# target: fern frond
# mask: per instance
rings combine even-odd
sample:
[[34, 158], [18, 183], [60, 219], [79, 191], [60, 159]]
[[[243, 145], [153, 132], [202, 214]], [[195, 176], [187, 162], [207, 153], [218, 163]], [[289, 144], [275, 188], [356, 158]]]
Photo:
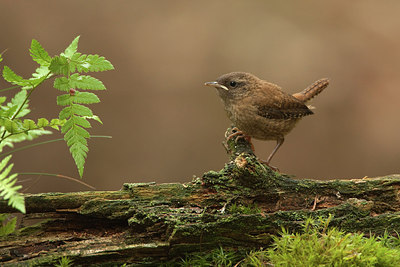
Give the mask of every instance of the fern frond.
[[77, 36], [65, 50], [64, 53], [60, 54], [70, 59], [77, 51], [78, 45], [79, 40], [80, 36]]
[[37, 40], [33, 39], [31, 43], [30, 54], [33, 60], [37, 62], [39, 65], [44, 66], [49, 66], [51, 61], [51, 58], [47, 52], [41, 45]]
[[54, 82], [54, 88], [69, 93], [57, 96], [57, 104], [64, 107], [59, 114], [60, 120], [67, 120], [61, 128], [61, 131], [77, 166], [80, 175], [82, 178], [84, 165], [88, 150], [87, 140], [90, 136], [89, 132], [84, 128], [90, 128], [91, 125], [88, 119], [93, 119], [101, 122], [98, 116], [94, 116], [92, 110], [81, 104], [88, 104], [99, 103], [100, 101], [96, 94], [88, 92], [80, 92], [76, 89], [85, 90], [106, 90], [105, 86], [100, 80], [88, 75], [82, 75], [79, 73], [92, 71], [96, 72], [110, 70], [114, 69], [113, 65], [103, 57], [96, 55], [88, 55], [77, 52], [79, 39], [79, 35], [71, 43], [60, 55], [52, 58], [49, 68], [52, 74], [61, 75], [61, 77], [57, 77]]
[[30, 81], [22, 78], [22, 77], [18, 75], [7, 66], [4, 66], [3, 71], [3, 77], [6, 81], [12, 83], [10, 84], [18, 85], [24, 87], [32, 87]]
[[24, 197], [17, 192], [23, 186], [15, 186], [17, 174], [13, 174], [8, 176], [13, 166], [13, 164], [8, 165], [11, 155], [3, 159], [0, 163], [0, 196], [6, 200], [8, 200], [8, 204], [23, 213], [25, 213], [25, 206]]

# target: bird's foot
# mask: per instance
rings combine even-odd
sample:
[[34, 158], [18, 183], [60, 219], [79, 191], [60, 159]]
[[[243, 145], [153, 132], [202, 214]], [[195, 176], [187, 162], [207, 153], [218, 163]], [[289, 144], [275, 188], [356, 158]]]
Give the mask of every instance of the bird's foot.
[[276, 172], [280, 172], [278, 168], [269, 164], [269, 162], [262, 160], [260, 160], [261, 163], [267, 166], [271, 169]]

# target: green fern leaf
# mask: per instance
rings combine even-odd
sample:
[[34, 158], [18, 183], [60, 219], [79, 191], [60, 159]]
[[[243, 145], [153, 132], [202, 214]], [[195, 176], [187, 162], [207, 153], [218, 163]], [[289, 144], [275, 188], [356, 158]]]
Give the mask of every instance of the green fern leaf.
[[100, 118], [96, 115], [92, 115], [94, 116], [84, 116], [84, 118], [88, 119], [92, 119], [102, 124], [103, 124], [103, 123]]
[[68, 106], [72, 104], [72, 102], [73, 102], [70, 94], [65, 94], [57, 96], [57, 105], [64, 106]]
[[51, 77], [50, 72], [48, 66], [41, 66], [34, 71], [36, 72], [32, 74], [32, 78], [29, 79], [29, 81], [33, 82], [34, 86], [35, 84], [37, 85], [44, 80], [49, 78]]
[[86, 75], [80, 75], [76, 73], [72, 74], [69, 78], [65, 77], [59, 77], [55, 79], [54, 83], [54, 87], [62, 91], [68, 91], [72, 88], [76, 89], [91, 90], [104, 90], [106, 89], [103, 83], [99, 80], [93, 77]]
[[13, 133], [11, 134], [20, 132], [20, 130], [16, 121], [7, 118], [3, 118], [1, 119], [0, 120], [0, 126], [3, 126], [7, 132], [11, 133]]
[[101, 71], [113, 70], [114, 68], [110, 61], [106, 60], [105, 58], [98, 55], [88, 55], [86, 62], [88, 65], [87, 67], [88, 71], [98, 72]]
[[80, 72], [87, 72], [91, 71], [96, 72], [105, 71], [114, 69], [113, 65], [107, 60], [103, 57], [95, 54], [93, 55], [87, 55], [78, 53], [73, 56], [71, 60], [73, 62], [74, 70], [75, 68]]
[[93, 116], [93, 115], [92, 111], [88, 108], [84, 106], [77, 104], [73, 104], [70, 106], [66, 107], [60, 112], [59, 117], [61, 119], [67, 119], [75, 114], [81, 116]]
[[85, 128], [89, 128], [91, 127], [90, 122], [85, 119], [85, 118], [77, 116], [72, 116], [69, 120], [68, 119], [64, 125], [63, 125], [61, 129], [61, 133], [65, 133], [69, 131], [70, 129], [76, 125], [79, 125]]
[[85, 59], [87, 58], [87, 55], [76, 52], [71, 58], [70, 65], [70, 69], [71, 73], [75, 72], [77, 69], [80, 73], [82, 70], [81, 64], [85, 63]]
[[87, 75], [72, 74], [70, 78], [70, 88], [82, 89], [87, 90], [104, 90], [106, 89], [103, 83], [99, 80], [91, 76]]
[[[84, 144], [86, 147], [87, 145], [86, 137], [87, 138], [91, 137], [90, 136], [88, 132], [80, 126], [72, 125], [69, 130], [68, 130], [64, 136], [64, 140], [66, 141], [68, 146], [70, 146], [74, 143], [78, 142]], [[67, 122], [62, 128], [62, 132], [65, 132], [63, 128], [64, 127], [65, 128], [67, 124]]]
[[70, 84], [70, 80], [66, 77], [59, 77], [54, 80], [54, 82], [53, 87], [62, 91], [69, 91], [71, 87]]
[[[90, 135], [88, 131], [83, 128], [92, 127], [85, 117], [86, 116], [94, 116], [91, 110], [85, 106], [77, 104], [72, 104], [66, 107], [61, 111], [59, 115], [60, 119], [68, 119], [65, 123], [61, 128], [61, 132], [64, 133], [64, 140], [66, 141], [69, 148], [72, 156], [78, 169], [79, 174], [82, 178], [84, 167], [84, 165], [88, 150], [87, 141], [86, 139], [90, 137]], [[77, 95], [71, 96], [67, 95], [72, 99]], [[63, 101], [68, 101], [64, 99]]]
[[49, 66], [49, 70], [54, 74], [61, 74], [65, 76], [68, 76], [70, 71], [68, 59], [66, 57], [62, 56], [57, 56], [53, 57]]
[[49, 121], [48, 120], [44, 118], [40, 118], [39, 120], [38, 118], [37, 126], [40, 128], [45, 127], [49, 125]]
[[[84, 165], [88, 150], [86, 138], [90, 138], [90, 134], [86, 130], [81, 127], [77, 125], [75, 120], [71, 118], [68, 122], [62, 126], [62, 132], [65, 132], [65, 129], [69, 129], [64, 136], [64, 140], [66, 141], [76, 165], [78, 169], [79, 174], [82, 178], [84, 167]], [[73, 121], [70, 124], [69, 121]]]
[[30, 113], [30, 109], [28, 107], [28, 101], [25, 101], [27, 96], [27, 92], [26, 90], [22, 90], [16, 94], [11, 100], [11, 102], [7, 104], [7, 107], [11, 109], [15, 108], [15, 110], [11, 113], [10, 114], [10, 119], [13, 115], [14, 117], [14, 112], [25, 102], [24, 106], [23, 107], [20, 111], [16, 117], [16, 118], [20, 118]]
[[[13, 217], [13, 218], [9, 220], [8, 219], [10, 216], [5, 215], [7, 214], [0, 214], [0, 237], [3, 237], [8, 235], [14, 232], [16, 227], [17, 217]], [[8, 220], [5, 224], [4, 221]]]
[[99, 103], [100, 101], [100, 99], [95, 94], [87, 92], [76, 92], [76, 94], [70, 98], [73, 98], [73, 102], [79, 104], [88, 104]]
[[[78, 126], [76, 126], [73, 133], [71, 131], [71, 134], [75, 134], [81, 136], [85, 138], [89, 138], [90, 136], [89, 132], [83, 128]], [[69, 133], [65, 134], [68, 135], [68, 134]]]
[[74, 116], [74, 120], [75, 124], [81, 126], [85, 128], [90, 128], [91, 126], [90, 122], [85, 119], [85, 118], [77, 116]]
[[70, 106], [68, 106], [64, 108], [60, 111], [59, 116], [60, 119], [67, 119], [73, 115], [73, 113], [71, 111], [72, 107]]
[[37, 129], [38, 127], [34, 121], [30, 119], [26, 119], [24, 120], [22, 125], [24, 129], [30, 130], [33, 129]]
[[0, 146], [0, 151], [6, 145], [13, 146], [6, 142], [19, 142], [25, 140], [31, 140], [36, 137], [45, 134], [51, 134], [51, 132], [43, 129], [45, 127], [50, 127], [59, 131], [59, 127], [65, 124], [66, 120], [52, 119], [50, 123], [46, 118], [40, 118], [37, 123], [30, 119], [25, 119], [22, 121], [18, 119], [11, 120], [7, 118], [0, 118], [0, 126], [3, 126], [6, 132], [10, 133], [6, 138], [2, 140], [2, 144]]
[[41, 45], [37, 40], [33, 39], [31, 43], [30, 54], [33, 60], [37, 62], [39, 65], [48, 66], [50, 65], [51, 59], [47, 52]]
[[25, 86], [32, 87], [30, 81], [28, 80], [23, 79], [23, 78], [12, 71], [8, 66], [4, 66], [3, 71], [3, 77], [6, 81], [11, 83], [15, 85], [17, 85], [25, 87]]
[[62, 55], [70, 59], [77, 51], [78, 45], [79, 40], [80, 36], [77, 36], [65, 50], [63, 54], [62, 52]]
[[[89, 145], [88, 144], [86, 138], [82, 136], [76, 135], [73, 136], [73, 133], [72, 133], [68, 135], [68, 139], [66, 140], [67, 144], [69, 147], [73, 144], [78, 142], [85, 146]], [[64, 139], [66, 139], [65, 137]]]
[[64, 120], [56, 119], [52, 119], [50, 122], [49, 126], [53, 128], [54, 129], [59, 130], [59, 127], [62, 127], [66, 122], [65, 118]]
[[18, 109], [18, 105], [11, 105], [10, 102], [8, 106], [7, 104], [7, 106], [3, 108], [2, 117], [5, 118], [9, 118], [13, 117], [13, 116], [17, 110]]
[[91, 109], [85, 106], [77, 104], [74, 104], [70, 107], [72, 107], [72, 112], [77, 115], [82, 116], [93, 116]]
[[0, 163], [0, 197], [4, 197], [4, 200], [8, 200], [8, 205], [12, 206], [23, 213], [25, 213], [25, 206], [24, 197], [17, 192], [23, 186], [13, 186], [16, 182], [16, 178], [17, 174], [13, 174], [10, 176], [8, 176], [14, 164], [7, 165], [11, 157], [11, 155], [2, 160]]
[[87, 154], [88, 153], [81, 148], [87, 148], [87, 147], [82, 145], [79, 143], [75, 143], [70, 147], [70, 151], [72, 155], [76, 165], [77, 166], [80, 177], [84, 176], [83, 175], [85, 161]]

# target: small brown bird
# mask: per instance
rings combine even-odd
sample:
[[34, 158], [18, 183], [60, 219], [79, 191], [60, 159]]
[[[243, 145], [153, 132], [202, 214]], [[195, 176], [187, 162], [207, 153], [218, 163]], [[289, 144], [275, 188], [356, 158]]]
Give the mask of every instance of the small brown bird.
[[262, 140], [276, 140], [277, 144], [265, 163], [270, 166], [269, 164], [272, 158], [284, 141], [284, 137], [293, 129], [296, 124], [302, 117], [313, 114], [313, 113], [305, 103], [318, 94], [329, 85], [329, 79], [320, 79], [305, 89], [301, 92], [291, 95], [282, 91], [279, 86], [260, 79], [250, 73], [240, 72], [233, 72], [220, 76], [215, 82], [206, 82], [205, 85], [215, 87], [224, 104], [228, 117], [239, 130], [227, 138], [238, 136], [245, 138], [251, 143], [251, 137]]

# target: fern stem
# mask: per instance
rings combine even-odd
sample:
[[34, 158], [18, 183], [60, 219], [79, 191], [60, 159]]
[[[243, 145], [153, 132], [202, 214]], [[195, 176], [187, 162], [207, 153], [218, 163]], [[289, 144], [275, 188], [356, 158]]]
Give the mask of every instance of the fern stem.
[[96, 189], [96, 188], [76, 178], [71, 177], [59, 174], [46, 173], [30, 172], [26, 172], [22, 173], [18, 173], [18, 175], [37, 175], [52, 176], [60, 178], [62, 178], [74, 181], [94, 190]]
[[[60, 139], [54, 139], [41, 142], [24, 146], [16, 149], [14, 149], [10, 151], [3, 153], [0, 154], [0, 157], [3, 157], [13, 153], [16, 152], [23, 150], [40, 145], [41, 145], [45, 144], [59, 141], [63, 141], [65, 139], [61, 138], [58, 138]], [[93, 135], [89, 136], [92, 138], [112, 138], [111, 136]]]
[[39, 128], [34, 128], [27, 130], [19, 132], [13, 133], [9, 133], [11, 134], [7, 135], [0, 139], [0, 143], [4, 140], [10, 137], [11, 136], [19, 134], [26, 133], [32, 130], [37, 130], [45, 127], [39, 127], [41, 128], [37, 127]]
[[21, 87], [18, 85], [17, 86], [7, 87], [9, 88], [0, 89], [0, 92], [3, 92], [14, 89]]
[[28, 100], [30, 96], [37, 87], [44, 82], [51, 73], [50, 70], [46, 75], [44, 79], [43, 80], [33, 87], [32, 88], [27, 95], [27, 96], [24, 101], [16, 112], [12, 117], [11, 120], [15, 119], [16, 117], [22, 109], [24, 105], [25, 105]]

